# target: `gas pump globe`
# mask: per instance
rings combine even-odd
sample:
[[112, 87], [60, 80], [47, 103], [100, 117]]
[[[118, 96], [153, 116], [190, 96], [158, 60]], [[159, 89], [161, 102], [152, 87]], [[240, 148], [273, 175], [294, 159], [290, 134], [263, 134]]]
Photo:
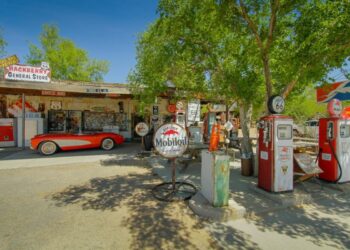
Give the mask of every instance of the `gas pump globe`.
[[293, 122], [292, 118], [280, 114], [284, 109], [284, 99], [280, 96], [273, 96], [269, 99], [268, 108], [271, 114], [260, 119], [259, 126], [259, 142], [258, 153], [257, 151], [259, 165], [258, 178], [258, 186], [263, 189], [270, 192], [276, 192], [293, 191]]
[[341, 183], [350, 181], [350, 118], [341, 118], [340, 115], [342, 111], [341, 103], [338, 99], [333, 99], [328, 104], [329, 118], [320, 118], [319, 123], [319, 167], [324, 171], [319, 176], [319, 178], [327, 181]]

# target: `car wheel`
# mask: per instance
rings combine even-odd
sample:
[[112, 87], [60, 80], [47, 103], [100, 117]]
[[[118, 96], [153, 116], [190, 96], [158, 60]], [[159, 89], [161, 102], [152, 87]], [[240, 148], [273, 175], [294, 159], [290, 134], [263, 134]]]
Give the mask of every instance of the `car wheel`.
[[114, 148], [115, 144], [116, 143], [112, 140], [114, 139], [108, 138], [106, 138], [102, 140], [101, 147], [104, 150], [110, 150]]
[[46, 142], [42, 142], [39, 146], [39, 152], [44, 155], [52, 155], [56, 152], [58, 148], [56, 144], [54, 142], [50, 141], [44, 141]]

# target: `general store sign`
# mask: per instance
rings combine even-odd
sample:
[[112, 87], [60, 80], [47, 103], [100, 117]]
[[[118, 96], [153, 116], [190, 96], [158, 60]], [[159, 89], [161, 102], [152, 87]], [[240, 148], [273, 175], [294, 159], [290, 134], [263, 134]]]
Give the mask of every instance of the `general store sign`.
[[17, 65], [12, 65], [5, 67], [4, 74], [4, 78], [8, 80], [33, 81], [31, 82], [50, 82], [51, 80], [51, 70], [48, 68], [23, 65], [19, 65], [15, 64]]
[[153, 141], [154, 146], [158, 153], [164, 157], [169, 158], [175, 158], [180, 156], [186, 151], [189, 142], [186, 130], [178, 124], [174, 123], [167, 123], [158, 128], [154, 136]]
[[2, 59], [0, 59], [0, 67], [4, 67], [9, 66], [15, 64], [17, 64], [19, 61], [18, 57], [16, 55], [12, 55], [12, 56]]

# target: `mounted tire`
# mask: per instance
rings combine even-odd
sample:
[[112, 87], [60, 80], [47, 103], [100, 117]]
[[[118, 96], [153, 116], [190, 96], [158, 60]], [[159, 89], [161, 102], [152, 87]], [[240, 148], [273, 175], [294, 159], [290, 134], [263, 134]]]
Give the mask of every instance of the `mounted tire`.
[[110, 138], [106, 138], [102, 140], [101, 144], [101, 148], [104, 150], [108, 151], [113, 149], [115, 145], [115, 143], [113, 139]]
[[40, 149], [38, 149], [41, 154], [47, 156], [52, 155], [56, 153], [58, 149], [58, 146], [52, 141], [45, 141], [41, 143], [40, 142], [39, 148]]

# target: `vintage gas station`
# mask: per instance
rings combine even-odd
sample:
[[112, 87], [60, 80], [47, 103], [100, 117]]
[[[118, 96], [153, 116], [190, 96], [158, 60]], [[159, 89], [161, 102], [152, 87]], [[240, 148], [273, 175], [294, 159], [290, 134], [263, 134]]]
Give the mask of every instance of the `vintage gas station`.
[[[156, 103], [151, 107], [147, 119], [138, 117], [137, 112], [138, 106], [128, 85], [124, 84], [101, 84], [50, 80], [50, 68], [19, 65], [12, 65], [5, 68], [5, 79], [0, 81], [0, 126], [1, 130], [0, 139], [0, 147], [22, 147], [30, 145], [30, 139], [37, 134], [81, 134], [93, 132], [110, 132], [119, 134], [130, 141], [136, 137], [141, 138], [142, 148], [155, 157], [168, 159], [171, 180], [155, 186], [153, 190], [154, 197], [162, 201], [191, 200], [192, 209], [197, 211], [198, 201], [207, 202], [207, 207], [222, 208], [229, 213], [239, 210], [244, 215], [245, 208], [229, 197], [235, 182], [230, 179], [232, 162], [238, 159], [242, 178], [257, 178], [256, 183], [249, 185], [257, 194], [282, 200], [293, 199], [298, 196], [300, 192], [294, 192], [297, 183], [315, 179], [324, 181], [323, 186], [350, 182], [350, 118], [342, 107], [340, 100], [348, 100], [349, 81], [336, 83], [327, 88], [317, 89], [318, 101], [328, 103], [328, 117], [319, 119], [319, 131], [317, 141], [317, 151], [313, 155], [297, 152], [293, 138], [293, 118], [283, 114], [285, 107], [284, 99], [277, 95], [272, 96], [267, 103], [269, 114], [260, 118], [257, 127], [257, 137], [255, 159], [244, 159], [239, 146], [238, 127], [228, 115], [230, 111], [225, 107], [219, 111], [211, 106], [201, 122], [201, 100], [170, 102], [169, 96], [158, 97]], [[199, 164], [196, 171], [200, 170], [200, 186], [177, 178], [192, 164]], [[228, 153], [233, 140], [237, 142], [233, 149], [233, 155]], [[32, 78], [31, 73], [44, 76]], [[232, 133], [235, 127], [237, 132]]]

